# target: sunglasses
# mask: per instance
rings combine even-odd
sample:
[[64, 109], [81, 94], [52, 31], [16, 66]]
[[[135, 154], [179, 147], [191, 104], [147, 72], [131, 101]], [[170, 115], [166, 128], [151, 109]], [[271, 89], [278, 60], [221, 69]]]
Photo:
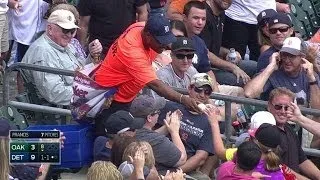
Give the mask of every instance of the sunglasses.
[[270, 28], [269, 31], [270, 34], [276, 34], [279, 30], [282, 34], [283, 33], [288, 31], [290, 27], [284, 27], [286, 28], [281, 27], [283, 28]]
[[192, 59], [194, 56], [194, 54], [175, 54], [175, 55], [178, 59], [183, 60], [186, 58], [188, 59]]
[[70, 33], [72, 34], [76, 31], [75, 27], [74, 29], [67, 29], [61, 28], [63, 33], [66, 34]]
[[161, 113], [161, 111], [159, 110], [157, 110], [153, 112], [149, 115], [153, 116]]
[[211, 89], [203, 88], [194, 87], [194, 91], [197, 93], [202, 93], [203, 91], [205, 95], [210, 96], [212, 94], [212, 90]]
[[288, 105], [281, 105], [275, 104], [277, 105], [273, 105], [274, 109], [276, 110], [280, 110], [285, 109], [283, 110], [287, 111], [289, 107]]

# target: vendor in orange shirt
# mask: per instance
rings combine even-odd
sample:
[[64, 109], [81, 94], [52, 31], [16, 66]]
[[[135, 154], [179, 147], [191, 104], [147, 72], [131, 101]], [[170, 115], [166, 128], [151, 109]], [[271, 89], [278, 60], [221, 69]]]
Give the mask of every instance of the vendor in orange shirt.
[[111, 114], [119, 110], [129, 110], [132, 101], [143, 87], [147, 86], [160, 95], [169, 100], [175, 101], [183, 104], [190, 108], [191, 110], [199, 112], [198, 106], [196, 101], [173, 90], [163, 82], [157, 78], [156, 74], [152, 67], [152, 62], [159, 53], [168, 48], [170, 44], [176, 40], [176, 39], [170, 30], [170, 23], [164, 16], [151, 16], [146, 23], [144, 22], [139, 22], [132, 25], [113, 43], [100, 67], [95, 74], [95, 81], [99, 84], [106, 87], [117, 87], [118, 89], [110, 108], [102, 111], [100, 115], [96, 119], [96, 127], [97, 135], [101, 135], [105, 130], [103, 125]]

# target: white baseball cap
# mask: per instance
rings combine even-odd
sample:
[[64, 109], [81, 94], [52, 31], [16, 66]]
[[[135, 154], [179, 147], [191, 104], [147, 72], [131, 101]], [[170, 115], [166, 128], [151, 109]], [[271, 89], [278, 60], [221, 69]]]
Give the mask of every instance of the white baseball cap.
[[283, 45], [280, 51], [281, 52], [286, 52], [293, 55], [297, 56], [303, 54], [304, 54], [303, 45], [304, 42], [299, 38], [295, 37], [289, 37], [284, 40]]
[[51, 13], [47, 21], [48, 21], [48, 23], [56, 24], [62, 28], [67, 29], [72, 29], [79, 28], [75, 23], [76, 21], [74, 15], [71, 11], [60, 9], [58, 10], [56, 10]]
[[256, 112], [251, 118], [250, 129], [248, 131], [249, 134], [254, 137], [255, 131], [259, 128], [261, 124], [267, 123], [272, 125], [276, 125], [276, 121], [274, 117], [270, 112], [266, 111], [258, 111], [260, 112]]

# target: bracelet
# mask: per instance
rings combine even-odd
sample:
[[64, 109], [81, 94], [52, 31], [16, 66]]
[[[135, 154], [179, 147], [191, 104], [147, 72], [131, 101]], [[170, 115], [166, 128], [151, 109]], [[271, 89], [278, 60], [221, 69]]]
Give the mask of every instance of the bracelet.
[[308, 85], [317, 85], [318, 83], [318, 81], [316, 80], [308, 83], [310, 84]]
[[182, 97], [185, 95], [181, 94], [179, 99], [180, 105], [182, 102]]

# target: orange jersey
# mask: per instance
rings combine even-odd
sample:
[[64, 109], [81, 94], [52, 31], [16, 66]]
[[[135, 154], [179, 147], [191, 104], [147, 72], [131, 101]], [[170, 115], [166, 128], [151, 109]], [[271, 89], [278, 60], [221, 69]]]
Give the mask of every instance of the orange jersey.
[[95, 81], [99, 84], [106, 87], [118, 87], [118, 91], [115, 95], [115, 100], [119, 102], [131, 102], [145, 85], [151, 81], [157, 79], [156, 74], [152, 67], [152, 61], [156, 58], [157, 53], [151, 49], [146, 49], [143, 44], [142, 37], [142, 32], [145, 26], [145, 22], [138, 22], [128, 27], [128, 29], [113, 43], [108, 52], [106, 57], [102, 63], [100, 67], [95, 74]]

